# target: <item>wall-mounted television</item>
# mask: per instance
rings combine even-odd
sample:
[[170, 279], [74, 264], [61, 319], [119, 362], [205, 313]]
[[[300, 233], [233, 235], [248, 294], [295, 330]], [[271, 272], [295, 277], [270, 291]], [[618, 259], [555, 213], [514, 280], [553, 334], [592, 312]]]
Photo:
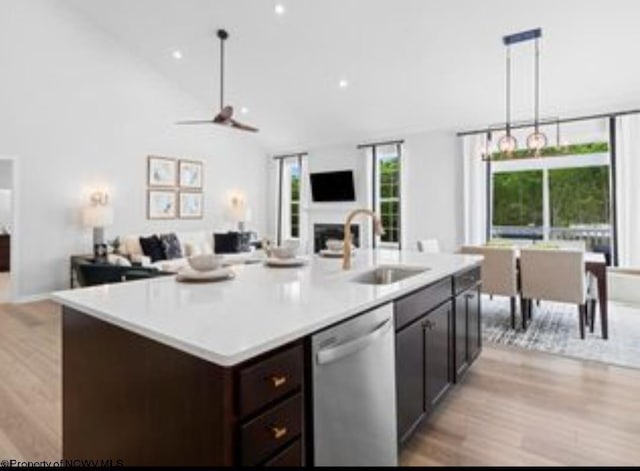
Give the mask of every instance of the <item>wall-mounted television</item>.
[[310, 173], [310, 179], [312, 198], [313, 202], [344, 202], [355, 201], [355, 193], [353, 172], [350, 169], [345, 171], [340, 171], [316, 173]]

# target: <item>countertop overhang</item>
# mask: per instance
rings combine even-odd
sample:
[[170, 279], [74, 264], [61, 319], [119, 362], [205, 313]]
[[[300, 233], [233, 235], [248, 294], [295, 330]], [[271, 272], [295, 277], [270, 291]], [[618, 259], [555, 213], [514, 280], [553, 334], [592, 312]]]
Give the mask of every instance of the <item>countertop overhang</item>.
[[[177, 282], [173, 276], [52, 293], [51, 297], [55, 302], [224, 367], [233, 366], [377, 306], [393, 300], [434, 282], [480, 263], [482, 257], [470, 255], [430, 254], [411, 251], [373, 250], [360, 249], [352, 259], [353, 267], [350, 271], [341, 270], [341, 259], [330, 259], [312, 256], [306, 266], [299, 268], [272, 268], [259, 264], [234, 266], [235, 279], [216, 283], [190, 284]], [[375, 286], [352, 282], [353, 278], [384, 263], [429, 268], [425, 272], [392, 284]]]

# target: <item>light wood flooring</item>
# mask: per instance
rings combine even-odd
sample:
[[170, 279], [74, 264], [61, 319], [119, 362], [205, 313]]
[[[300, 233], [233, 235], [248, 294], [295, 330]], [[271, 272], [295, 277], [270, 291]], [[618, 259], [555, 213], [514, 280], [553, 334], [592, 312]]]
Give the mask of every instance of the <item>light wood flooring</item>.
[[[401, 456], [402, 465], [640, 465], [640, 371], [606, 366], [530, 351], [485, 346], [483, 353], [462, 384], [453, 390], [442, 405], [406, 446]], [[0, 305], [0, 459], [55, 460], [61, 456], [61, 338], [59, 309], [50, 302], [27, 305]]]

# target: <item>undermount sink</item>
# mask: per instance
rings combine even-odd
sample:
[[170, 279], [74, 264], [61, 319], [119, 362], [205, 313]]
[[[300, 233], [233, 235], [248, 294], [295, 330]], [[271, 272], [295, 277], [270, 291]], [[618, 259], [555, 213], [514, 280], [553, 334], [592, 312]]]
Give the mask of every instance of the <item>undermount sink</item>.
[[397, 282], [405, 279], [425, 272], [430, 268], [398, 265], [381, 265], [372, 270], [366, 272], [359, 275], [352, 280], [354, 282], [373, 285], [385, 285]]

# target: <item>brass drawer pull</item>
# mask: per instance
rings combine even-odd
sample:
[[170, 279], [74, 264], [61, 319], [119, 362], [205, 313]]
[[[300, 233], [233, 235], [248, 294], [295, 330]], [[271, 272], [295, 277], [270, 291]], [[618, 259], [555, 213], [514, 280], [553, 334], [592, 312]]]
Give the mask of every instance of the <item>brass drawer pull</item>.
[[272, 376], [271, 379], [274, 388], [278, 388], [286, 384], [287, 382], [287, 377], [285, 376]]
[[271, 429], [274, 439], [278, 440], [286, 436], [289, 430], [285, 427], [281, 427], [273, 426]]

